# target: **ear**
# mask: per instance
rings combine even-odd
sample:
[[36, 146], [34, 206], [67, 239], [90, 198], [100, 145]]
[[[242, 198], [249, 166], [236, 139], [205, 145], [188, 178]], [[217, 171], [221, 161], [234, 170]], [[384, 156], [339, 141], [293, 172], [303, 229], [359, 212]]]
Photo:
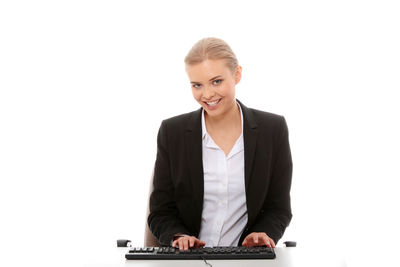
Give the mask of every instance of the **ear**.
[[235, 84], [238, 84], [240, 82], [242, 73], [242, 67], [238, 65], [236, 68], [235, 75]]

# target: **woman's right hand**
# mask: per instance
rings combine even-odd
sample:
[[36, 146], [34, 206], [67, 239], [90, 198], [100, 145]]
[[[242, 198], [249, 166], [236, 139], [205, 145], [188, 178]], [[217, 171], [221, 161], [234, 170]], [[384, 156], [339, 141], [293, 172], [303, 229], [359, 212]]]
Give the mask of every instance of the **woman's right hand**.
[[195, 236], [179, 236], [174, 239], [172, 246], [175, 247], [179, 248], [181, 250], [187, 250], [190, 248], [194, 247], [196, 248], [205, 246], [205, 242], [196, 238]]

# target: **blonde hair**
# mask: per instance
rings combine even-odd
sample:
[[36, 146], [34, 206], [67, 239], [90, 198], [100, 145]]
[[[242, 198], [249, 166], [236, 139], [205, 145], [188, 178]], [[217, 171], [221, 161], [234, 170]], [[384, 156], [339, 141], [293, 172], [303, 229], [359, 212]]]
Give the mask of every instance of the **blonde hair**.
[[184, 60], [186, 65], [194, 65], [202, 62], [208, 59], [212, 60], [221, 59], [225, 60], [227, 66], [233, 73], [238, 65], [238, 61], [235, 54], [227, 43], [223, 40], [218, 38], [212, 37], [207, 37], [209, 38], [204, 38], [198, 41], [191, 49], [186, 56]]

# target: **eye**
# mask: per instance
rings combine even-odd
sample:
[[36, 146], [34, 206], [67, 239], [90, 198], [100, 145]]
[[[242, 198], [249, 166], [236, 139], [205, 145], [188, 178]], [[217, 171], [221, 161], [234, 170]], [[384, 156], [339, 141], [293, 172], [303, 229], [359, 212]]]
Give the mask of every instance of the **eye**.
[[200, 88], [201, 84], [192, 84], [192, 87], [196, 89]]
[[224, 80], [220, 79], [215, 80], [213, 81], [213, 85], [218, 85]]

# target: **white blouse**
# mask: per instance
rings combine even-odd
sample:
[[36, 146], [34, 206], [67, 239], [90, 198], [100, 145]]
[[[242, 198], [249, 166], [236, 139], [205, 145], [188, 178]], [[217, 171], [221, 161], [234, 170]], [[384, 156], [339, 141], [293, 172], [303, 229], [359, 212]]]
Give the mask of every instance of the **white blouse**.
[[199, 239], [205, 241], [207, 247], [220, 246], [237, 246], [241, 235], [248, 220], [247, 213], [244, 173], [244, 153], [243, 130], [243, 115], [240, 105], [238, 104], [241, 113], [242, 133], [227, 157], [207, 132], [205, 124], [204, 109], [202, 113], [202, 147], [204, 179], [204, 195], [202, 216]]

